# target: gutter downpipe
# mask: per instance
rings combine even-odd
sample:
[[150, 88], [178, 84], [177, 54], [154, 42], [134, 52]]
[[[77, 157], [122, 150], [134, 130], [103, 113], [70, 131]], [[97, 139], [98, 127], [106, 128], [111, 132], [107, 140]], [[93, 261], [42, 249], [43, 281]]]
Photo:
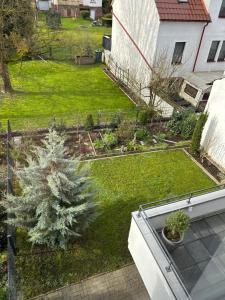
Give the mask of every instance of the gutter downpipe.
[[205, 31], [206, 28], [210, 22], [207, 22], [204, 26], [202, 32], [198, 48], [194, 64], [193, 69], [192, 71], [195, 72], [195, 70], [199, 54], [202, 43], [203, 38]]

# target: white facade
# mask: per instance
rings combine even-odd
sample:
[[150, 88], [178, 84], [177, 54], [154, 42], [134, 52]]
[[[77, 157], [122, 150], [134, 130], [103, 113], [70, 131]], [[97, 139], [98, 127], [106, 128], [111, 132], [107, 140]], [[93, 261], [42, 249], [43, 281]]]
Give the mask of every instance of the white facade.
[[81, 4], [85, 5], [83, 6], [94, 7], [102, 7], [102, 0], [81, 0]]
[[204, 151], [222, 170], [225, 170], [225, 115], [224, 117], [225, 109], [225, 79], [217, 80], [214, 84], [210, 96], [209, 100], [206, 107], [206, 111], [208, 114], [208, 118], [203, 132], [201, 144]]
[[[176, 66], [176, 75], [183, 77], [184, 74], [192, 72], [202, 72], [221, 71], [225, 70], [225, 61], [221, 62], [217, 61], [222, 44], [225, 39], [225, 18], [218, 18], [222, 0], [204, 0], [212, 21], [208, 23], [204, 21], [199, 22], [193, 21], [186, 22], [182, 21], [161, 21], [159, 15], [156, 5], [155, 0], [128, 0], [124, 1], [120, 0], [113, 0], [113, 14], [112, 48], [111, 53], [114, 60], [122, 69], [129, 69], [131, 75], [139, 82], [147, 85], [151, 77], [151, 68], [160, 56], [165, 55], [168, 65], [171, 65], [176, 42], [186, 42], [181, 63]], [[220, 42], [214, 62], [207, 62], [208, 57], [212, 41], [220, 41]], [[197, 103], [202, 100], [203, 91], [199, 90], [199, 96], [191, 102]]]
[[[153, 64], [155, 56], [159, 28], [160, 22], [156, 6], [154, 0], [141, 0], [139, 4], [136, 0], [126, 0], [128, 1], [115, 0], [113, 3], [113, 12], [117, 15], [118, 21], [114, 15], [113, 19], [112, 42], [112, 48], [111, 53], [114, 60], [124, 69], [129, 69], [130, 73], [139, 81], [144, 84], [148, 84], [151, 74], [151, 70], [143, 58], [143, 55], [149, 63]], [[122, 22], [126, 32], [122, 27], [119, 21]], [[140, 53], [141, 50], [142, 56]]]
[[[198, 60], [197, 62], [195, 71], [201, 71], [199, 72], [205, 71], [209, 72], [210, 71], [224, 71], [225, 69], [225, 61], [223, 62], [217, 62], [218, 56], [222, 45], [222, 41], [224, 41], [225, 39], [225, 20], [224, 18], [220, 18], [218, 17], [222, 2], [222, 0], [204, 0], [210, 14], [212, 21], [212, 22], [207, 25], [203, 38], [202, 42], [202, 46], [199, 53]], [[207, 59], [212, 41], [220, 41], [220, 44], [215, 58], [215, 62], [207, 62]]]
[[45, 0], [46, 1], [42, 0], [43, 1], [39, 0], [35, 3], [37, 3], [37, 8], [42, 11], [48, 11], [51, 7], [51, 0], [48, 1], [48, 0], [47, 1]]

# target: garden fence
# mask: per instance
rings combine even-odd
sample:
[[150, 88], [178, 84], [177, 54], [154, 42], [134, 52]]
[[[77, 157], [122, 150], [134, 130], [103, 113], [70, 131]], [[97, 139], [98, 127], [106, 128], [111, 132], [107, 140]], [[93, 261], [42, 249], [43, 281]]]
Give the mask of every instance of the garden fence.
[[[150, 91], [148, 87], [140, 82], [137, 82], [137, 80], [131, 76], [130, 71], [129, 69], [126, 70], [121, 67], [117, 62], [115, 62], [111, 55], [110, 51], [105, 51], [105, 62], [107, 65], [110, 71], [116, 79], [119, 82], [130, 90], [133, 95], [133, 97], [136, 101], [137, 103], [143, 101], [147, 103], [150, 97]], [[171, 116], [174, 110], [174, 108], [178, 109], [177, 105], [171, 101], [166, 101], [157, 96], [156, 97], [157, 109], [159, 110], [162, 116], [169, 117]], [[168, 97], [166, 94], [165, 96], [166, 100]], [[165, 92], [161, 90], [162, 94]]]
[[[84, 126], [87, 116], [91, 114], [93, 118], [95, 127], [108, 127], [113, 126], [116, 120], [127, 121], [139, 124], [139, 120], [141, 108], [137, 107], [133, 107], [132, 109], [125, 110], [111, 111], [101, 110], [90, 113], [90, 112], [77, 112], [76, 114], [56, 115], [51, 117], [42, 115], [35, 117], [11, 118], [10, 121], [11, 126], [14, 133], [17, 131], [30, 131], [39, 129], [39, 130], [51, 127], [51, 126], [66, 127], [81, 128]], [[5, 133], [7, 128], [7, 119], [0, 119], [0, 133]], [[169, 119], [161, 116], [154, 118], [151, 123], [154, 122], [164, 122]]]
[[[15, 255], [15, 238], [16, 232], [15, 227], [9, 224], [7, 226], [7, 242], [8, 264], [8, 299], [11, 300], [16, 300], [17, 298], [16, 283], [16, 276]], [[13, 194], [13, 161], [11, 155], [11, 149], [12, 133], [10, 123], [8, 120], [7, 125], [7, 194]], [[11, 217], [11, 214], [8, 214], [7, 218]]]

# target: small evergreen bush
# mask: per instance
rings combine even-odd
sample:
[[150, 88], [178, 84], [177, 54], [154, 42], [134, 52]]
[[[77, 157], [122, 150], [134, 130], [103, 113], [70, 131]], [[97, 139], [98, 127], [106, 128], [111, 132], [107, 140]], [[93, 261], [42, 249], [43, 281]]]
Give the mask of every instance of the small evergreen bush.
[[89, 114], [89, 116], [88, 114], [85, 122], [84, 127], [86, 131], [92, 131], [94, 128], [94, 122], [92, 114]]
[[81, 18], [85, 19], [89, 19], [90, 17], [90, 11], [88, 10], [83, 10], [80, 12]]
[[119, 124], [120, 125], [122, 121], [122, 113], [120, 112], [116, 112], [112, 117], [111, 124], [110, 124], [113, 129], [118, 128]]
[[200, 151], [200, 146], [201, 138], [204, 127], [207, 120], [207, 114], [203, 113], [202, 113], [199, 118], [196, 124], [192, 138], [191, 145], [190, 149], [192, 154], [197, 155]]

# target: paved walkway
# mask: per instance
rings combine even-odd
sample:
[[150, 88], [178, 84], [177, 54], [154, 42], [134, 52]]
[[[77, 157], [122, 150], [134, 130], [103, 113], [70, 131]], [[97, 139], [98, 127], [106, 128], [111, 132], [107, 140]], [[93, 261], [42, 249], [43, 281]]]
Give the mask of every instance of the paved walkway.
[[150, 300], [144, 285], [136, 268], [135, 265], [130, 265], [116, 271], [110, 273], [106, 273], [96, 276], [92, 277], [77, 284], [71, 285], [60, 289], [52, 293], [41, 296], [34, 298], [36, 300]]

